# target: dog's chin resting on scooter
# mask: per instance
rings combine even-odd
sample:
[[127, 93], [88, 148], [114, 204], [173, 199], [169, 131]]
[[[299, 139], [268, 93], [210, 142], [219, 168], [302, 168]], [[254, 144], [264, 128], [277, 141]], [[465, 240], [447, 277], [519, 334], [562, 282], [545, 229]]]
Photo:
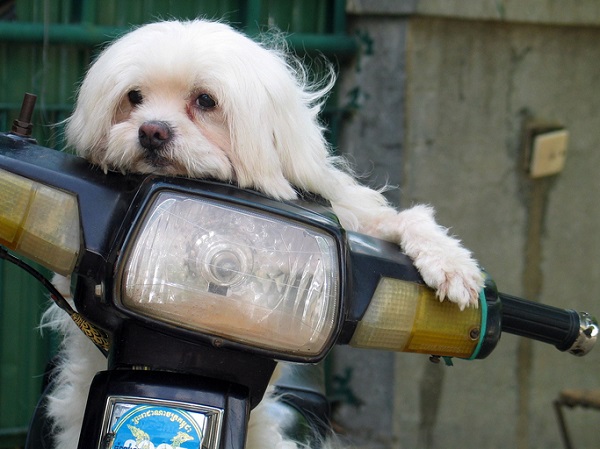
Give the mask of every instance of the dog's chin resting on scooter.
[[[316, 193], [328, 200], [345, 228], [398, 243], [412, 259], [426, 283], [437, 291], [439, 299], [455, 302], [462, 308], [477, 305], [478, 294], [483, 282], [478, 266], [466, 249], [434, 221], [432, 208], [420, 205], [399, 212], [388, 204], [381, 193], [358, 183], [340, 159], [330, 155], [318, 117], [323, 100], [335, 81], [331, 73], [320, 82], [312, 82], [298, 62], [288, 56], [280, 44], [257, 43], [222, 23], [198, 20], [189, 22], [167, 21], [143, 26], [124, 36], [104, 50], [90, 68], [80, 88], [74, 112], [65, 125], [67, 141], [79, 154], [105, 170], [216, 179], [259, 191], [275, 199], [292, 200], [299, 190]], [[106, 368], [106, 360], [65, 315], [52, 308], [46, 314], [45, 323], [64, 333], [60, 364], [55, 376], [48, 411], [53, 420], [56, 448], [73, 449], [77, 443], [89, 385], [94, 374]], [[272, 419], [260, 404], [251, 414], [247, 448], [252, 449], [300, 447], [299, 443], [286, 439], [277, 420]], [[63, 291], [69, 291], [62, 278], [55, 281]], [[268, 394], [261, 404], [276, 399]]]

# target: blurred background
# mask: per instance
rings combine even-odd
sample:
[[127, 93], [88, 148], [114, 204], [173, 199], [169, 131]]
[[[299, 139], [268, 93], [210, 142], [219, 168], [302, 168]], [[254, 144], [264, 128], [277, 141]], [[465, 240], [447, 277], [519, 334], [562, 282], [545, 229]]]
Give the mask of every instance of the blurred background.
[[[462, 239], [496, 281], [500, 290], [552, 305], [600, 314], [600, 169], [600, 3], [595, 0], [226, 0], [131, 0], [0, 0], [0, 130], [9, 130], [25, 91], [38, 94], [35, 133], [39, 143], [62, 150], [61, 121], [69, 115], [77, 85], [91, 60], [102, 46], [135, 25], [163, 18], [220, 18], [253, 36], [274, 26], [287, 33], [291, 49], [309, 60], [326, 55], [339, 69], [339, 82], [324, 115], [333, 149], [348, 157], [365, 182], [377, 188], [389, 183], [388, 199], [399, 207], [428, 202], [437, 209], [438, 221]], [[455, 361], [453, 367], [431, 364], [426, 356], [337, 348], [328, 360], [329, 384], [336, 426], [347, 439], [363, 449], [430, 448], [562, 448], [563, 444], [553, 403], [564, 389], [600, 390], [600, 349], [578, 359], [548, 346], [504, 334], [496, 350], [485, 361]], [[33, 281], [0, 260], [0, 449], [22, 447], [28, 421], [38, 396], [43, 369], [55, 343], [35, 329], [46, 300]], [[575, 448], [600, 448], [600, 410], [578, 407], [564, 411]], [[541, 176], [534, 153], [543, 155]]]

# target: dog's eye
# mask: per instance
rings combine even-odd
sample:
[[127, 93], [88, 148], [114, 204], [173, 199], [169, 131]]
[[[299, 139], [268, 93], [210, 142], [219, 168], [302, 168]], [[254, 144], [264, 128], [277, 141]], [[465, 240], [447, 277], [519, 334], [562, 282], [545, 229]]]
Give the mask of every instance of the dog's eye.
[[203, 93], [198, 96], [196, 100], [196, 105], [203, 109], [211, 109], [215, 107], [216, 106], [216, 102], [215, 101], [209, 94]]
[[132, 105], [137, 105], [141, 104], [143, 100], [143, 96], [139, 90], [132, 90], [128, 92], [128, 98]]

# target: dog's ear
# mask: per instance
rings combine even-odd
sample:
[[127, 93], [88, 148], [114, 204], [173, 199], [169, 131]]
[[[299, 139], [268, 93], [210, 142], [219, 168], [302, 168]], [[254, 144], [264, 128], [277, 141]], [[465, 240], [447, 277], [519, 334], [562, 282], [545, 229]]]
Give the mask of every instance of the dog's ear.
[[76, 150], [78, 154], [93, 162], [101, 165], [105, 152], [107, 137], [114, 122], [118, 107], [125, 95], [127, 87], [126, 82], [120, 74], [124, 73], [128, 63], [127, 58], [116, 58], [110, 51], [111, 47], [108, 47], [91, 66], [78, 90], [77, 99], [73, 113], [66, 121], [65, 134], [67, 144]]
[[322, 100], [333, 84], [334, 78], [333, 72], [325, 86], [320, 89], [311, 89], [304, 81], [303, 74], [298, 75], [277, 52], [265, 51], [269, 54], [252, 64], [230, 107], [226, 108], [230, 126], [232, 149], [238, 184], [245, 186], [252, 186], [271, 196], [282, 199], [290, 199], [296, 196], [293, 187], [314, 191], [332, 169], [328, 149], [318, 117]]
[[280, 126], [280, 118], [275, 116], [273, 105], [263, 86], [258, 86], [259, 90], [253, 89], [243, 92], [234, 93], [232, 104], [225, 108], [230, 130], [231, 148], [231, 157], [237, 184], [241, 187], [254, 188], [276, 199], [292, 199], [296, 197], [296, 193], [289, 180], [285, 176], [280, 155], [277, 149], [278, 145], [276, 131]]
[[75, 108], [72, 114], [66, 121], [66, 125], [65, 132], [67, 144], [76, 150], [79, 155], [87, 157], [98, 153], [99, 149], [104, 147], [104, 140], [108, 133], [111, 122], [111, 117], [107, 117], [107, 114], [101, 114], [97, 111], [107, 110], [108, 95], [98, 95], [98, 98], [94, 98], [94, 93], [101, 93], [100, 86], [94, 86], [86, 88], [86, 84], [90, 85], [89, 77], [84, 80], [84, 84], [80, 87]]

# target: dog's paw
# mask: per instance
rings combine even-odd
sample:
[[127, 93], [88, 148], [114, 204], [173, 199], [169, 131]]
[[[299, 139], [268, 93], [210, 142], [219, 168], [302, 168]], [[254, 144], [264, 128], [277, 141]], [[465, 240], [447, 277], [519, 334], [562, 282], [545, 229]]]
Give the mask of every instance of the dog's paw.
[[415, 258], [414, 263], [427, 285], [436, 290], [436, 295], [440, 301], [448, 300], [457, 304], [462, 311], [467, 307], [478, 307], [479, 301], [479, 294], [484, 282], [483, 274], [475, 261], [470, 257], [470, 253], [461, 247], [442, 253], [421, 254]]
[[465, 307], [477, 307], [479, 302], [479, 293], [484, 283], [483, 275], [475, 260], [471, 257], [471, 253], [461, 245], [460, 241], [448, 235], [447, 230], [436, 223], [434, 219], [434, 212], [432, 208], [424, 205], [418, 205], [399, 213], [381, 216], [368, 231], [385, 239], [399, 243], [405, 253], [411, 258], [426, 284], [435, 290], [439, 299], [452, 301], [457, 304], [463, 311]]

